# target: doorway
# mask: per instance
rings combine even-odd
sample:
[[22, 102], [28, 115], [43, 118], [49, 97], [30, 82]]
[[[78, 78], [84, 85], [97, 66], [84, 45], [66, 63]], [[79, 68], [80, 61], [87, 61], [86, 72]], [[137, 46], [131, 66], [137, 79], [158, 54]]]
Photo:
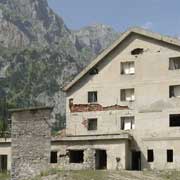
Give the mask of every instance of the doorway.
[[132, 170], [136, 170], [140, 171], [141, 169], [141, 152], [139, 151], [132, 151]]
[[100, 169], [99, 170], [103, 169], [107, 169], [107, 155], [106, 150], [96, 150], [95, 157], [95, 163], [96, 169]]
[[51, 164], [56, 164], [58, 162], [57, 157], [57, 151], [53, 151], [51, 152], [50, 161]]
[[7, 171], [7, 157], [9, 156], [5, 155], [0, 155], [0, 171]]

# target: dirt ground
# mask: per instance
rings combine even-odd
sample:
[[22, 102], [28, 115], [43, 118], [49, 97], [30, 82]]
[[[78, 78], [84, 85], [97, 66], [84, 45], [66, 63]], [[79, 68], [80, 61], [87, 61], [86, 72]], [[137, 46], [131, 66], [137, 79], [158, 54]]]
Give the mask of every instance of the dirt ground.
[[[61, 171], [57, 169], [52, 169], [46, 172], [40, 174], [42, 175], [32, 179], [30, 180], [180, 180], [180, 171], [89, 171]], [[0, 180], [10, 180], [10, 176], [5, 174], [6, 173], [0, 173]]]
[[180, 180], [180, 171], [64, 171], [52, 170], [43, 174], [42, 174], [34, 179], [32, 180]]

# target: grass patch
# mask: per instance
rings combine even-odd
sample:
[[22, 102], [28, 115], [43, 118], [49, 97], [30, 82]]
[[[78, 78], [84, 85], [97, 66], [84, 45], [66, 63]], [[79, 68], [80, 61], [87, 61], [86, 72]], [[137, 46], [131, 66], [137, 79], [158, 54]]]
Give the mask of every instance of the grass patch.
[[41, 180], [42, 177], [50, 176], [52, 175], [56, 175], [58, 179], [59, 178], [62, 178], [68, 180], [103, 180], [107, 179], [108, 175], [107, 171], [100, 171], [86, 170], [72, 171], [68, 171], [55, 169], [51, 169], [45, 172], [43, 172], [38, 176], [32, 179], [33, 180]]
[[9, 180], [10, 179], [10, 175], [9, 174], [4, 172], [5, 173], [0, 172], [0, 180]]
[[165, 180], [180, 180], [180, 171], [172, 170], [168, 170], [170, 171], [161, 171], [160, 173], [160, 177], [161, 177]]
[[[42, 172], [41, 173], [41, 174], [37, 176], [36, 177], [31, 179], [32, 180], [40, 180], [42, 176], [43, 177], [50, 176], [50, 175], [59, 174], [60, 172], [60, 170], [55, 168], [53, 168], [46, 171]], [[0, 180], [1, 180], [1, 179], [0, 178]]]
[[[52, 180], [57, 180], [61, 179], [66, 180], [119, 180], [123, 179], [134, 180], [153, 180], [151, 179], [158, 180], [180, 180], [180, 171], [171, 170], [157, 171], [137, 171], [139, 172], [133, 171], [108, 171], [100, 170], [102, 171], [94, 170], [84, 170], [70, 171], [55, 169], [51, 169], [47, 171], [40, 174], [42, 175], [36, 176], [38, 177], [31, 179], [34, 180], [42, 180], [43, 178], [44, 177], [51, 176]], [[3, 180], [9, 180], [7, 179], [2, 179]], [[0, 176], [0, 180], [1, 180], [1, 178]]]
[[89, 179], [98, 180], [103, 180], [108, 179], [108, 176], [107, 171], [98, 171], [87, 170], [83, 171], [72, 171], [71, 174], [73, 180], [91, 180]]

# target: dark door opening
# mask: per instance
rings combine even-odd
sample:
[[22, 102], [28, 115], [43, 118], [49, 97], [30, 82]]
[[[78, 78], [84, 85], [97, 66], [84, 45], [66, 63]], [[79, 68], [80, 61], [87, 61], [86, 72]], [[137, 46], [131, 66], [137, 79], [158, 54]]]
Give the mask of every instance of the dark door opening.
[[83, 163], [84, 161], [84, 150], [69, 150], [69, 162], [72, 163]]
[[97, 169], [107, 169], [107, 155], [106, 150], [96, 150], [95, 159], [96, 170]]
[[5, 155], [0, 155], [0, 171], [7, 171], [7, 157], [9, 156]]
[[132, 170], [141, 170], [141, 152], [139, 151], [132, 151]]
[[57, 163], [57, 152], [53, 151], [52, 153], [51, 151], [50, 163], [54, 164]]

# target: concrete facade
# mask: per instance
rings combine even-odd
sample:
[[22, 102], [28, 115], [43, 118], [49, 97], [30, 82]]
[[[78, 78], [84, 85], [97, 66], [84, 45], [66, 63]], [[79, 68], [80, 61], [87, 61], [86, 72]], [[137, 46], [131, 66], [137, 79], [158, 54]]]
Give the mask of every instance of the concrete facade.
[[[180, 135], [179, 133], [180, 127], [170, 127], [170, 114], [180, 114], [180, 97], [169, 98], [170, 91], [169, 87], [173, 85], [180, 85], [180, 69], [170, 70], [169, 65], [170, 58], [180, 57], [180, 43], [177, 39], [173, 39], [143, 30], [135, 28], [123, 34], [124, 38], [120, 38], [120, 41], [116, 42], [110, 50], [105, 52], [92, 63], [69, 85], [65, 89], [67, 93], [67, 134], [88, 136], [91, 135], [120, 133], [124, 132], [121, 128], [121, 118], [127, 116], [134, 117], [135, 125], [135, 129], [130, 129], [125, 131], [133, 137], [133, 140], [129, 142], [129, 148], [128, 153], [129, 160], [127, 169], [133, 169], [133, 161], [132, 157], [134, 151], [140, 152], [140, 160], [139, 169], [180, 169]], [[77, 110], [77, 112], [72, 112], [69, 106], [69, 100], [75, 106], [88, 104], [88, 92], [97, 92], [97, 103], [104, 107], [117, 105], [122, 106], [128, 106], [128, 109], [103, 111], [85, 111]], [[134, 89], [135, 101], [121, 101], [121, 89]], [[123, 62], [134, 62], [134, 73], [130, 74], [121, 74], [121, 68]], [[93, 118], [97, 118], [97, 130], [90, 132], [84, 122]], [[173, 150], [173, 162], [167, 162], [167, 150]], [[153, 162], [148, 162], [147, 151], [153, 150]], [[98, 73], [93, 75], [89, 74], [89, 71], [94, 68], [98, 69]], [[139, 49], [143, 50], [135, 55], [131, 51]]]

